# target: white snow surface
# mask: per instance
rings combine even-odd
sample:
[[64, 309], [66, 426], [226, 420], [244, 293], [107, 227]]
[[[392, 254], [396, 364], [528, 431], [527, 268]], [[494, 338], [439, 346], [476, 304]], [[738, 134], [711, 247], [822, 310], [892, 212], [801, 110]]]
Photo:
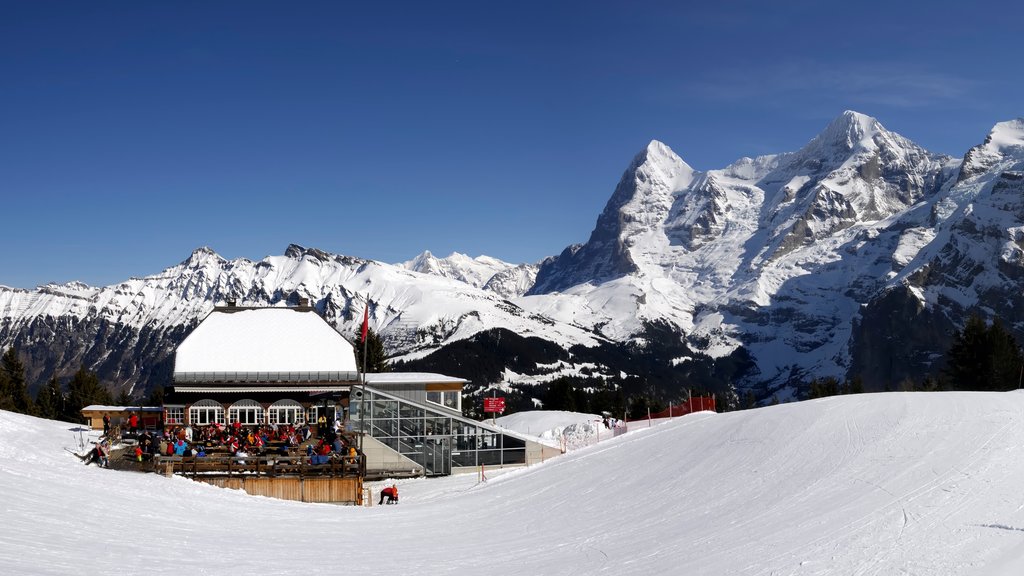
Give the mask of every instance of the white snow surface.
[[523, 435], [532, 436], [547, 444], [562, 447], [567, 450], [573, 450], [588, 446], [602, 440], [602, 431], [606, 439], [612, 436], [612, 432], [603, 428], [603, 419], [601, 415], [574, 412], [550, 410], [521, 412], [508, 415], [496, 419], [496, 424], [501, 427]]
[[303, 372], [357, 371], [352, 344], [314, 312], [281, 307], [244, 310], [230, 312], [214, 311], [187, 337], [177, 349], [175, 357], [175, 372]]
[[402, 504], [365, 508], [281, 501], [154, 474], [118, 472], [83, 465], [64, 448], [78, 448], [78, 426], [0, 412], [0, 490], [4, 495], [0, 540], [0, 573], [29, 575], [70, 574], [321, 574], [356, 571], [377, 575], [446, 574], [569, 575], [573, 574], [800, 575], [838, 574], [1013, 575], [1024, 573], [1024, 499], [1019, 486], [1024, 473], [1024, 393], [892, 393], [836, 397], [726, 414], [698, 413], [622, 435], [525, 469], [489, 472], [485, 483], [475, 475], [399, 481]]

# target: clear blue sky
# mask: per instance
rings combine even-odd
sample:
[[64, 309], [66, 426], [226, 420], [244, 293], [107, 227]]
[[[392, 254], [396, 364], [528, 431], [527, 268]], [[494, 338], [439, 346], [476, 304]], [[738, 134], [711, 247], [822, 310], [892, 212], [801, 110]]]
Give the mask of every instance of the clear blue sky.
[[228, 258], [281, 254], [290, 242], [395, 263], [422, 252], [486, 254], [514, 262], [534, 262], [586, 237], [630, 159], [653, 138], [666, 143], [698, 170], [719, 168], [742, 156], [796, 150], [846, 108], [866, 113], [930, 150], [960, 156], [997, 122], [1022, 115], [1021, 32], [1024, 8], [1013, 2], [670, 2], [66, 2], [0, 1], [0, 284], [28, 288], [50, 281], [80, 280], [98, 286], [157, 272], [185, 259], [195, 247], [209, 246]]

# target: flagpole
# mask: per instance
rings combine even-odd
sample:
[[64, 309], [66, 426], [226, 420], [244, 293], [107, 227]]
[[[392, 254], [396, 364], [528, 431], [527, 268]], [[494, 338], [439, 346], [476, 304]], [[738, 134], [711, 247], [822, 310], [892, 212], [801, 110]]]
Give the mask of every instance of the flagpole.
[[364, 316], [361, 335], [362, 336], [363, 358], [361, 378], [360, 411], [360, 425], [359, 448], [360, 453], [362, 453], [363, 445], [363, 436], [365, 433], [365, 421], [366, 417], [365, 408], [365, 398], [366, 394], [365, 390], [368, 346], [368, 311], [369, 301], [368, 299], [364, 311]]

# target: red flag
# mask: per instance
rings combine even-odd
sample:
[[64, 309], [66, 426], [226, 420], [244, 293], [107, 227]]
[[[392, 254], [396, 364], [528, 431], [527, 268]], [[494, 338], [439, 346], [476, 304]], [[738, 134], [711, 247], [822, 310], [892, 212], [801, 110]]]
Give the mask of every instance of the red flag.
[[368, 329], [368, 303], [364, 311], [364, 316], [362, 325], [361, 338], [361, 342], [365, 343], [367, 337]]

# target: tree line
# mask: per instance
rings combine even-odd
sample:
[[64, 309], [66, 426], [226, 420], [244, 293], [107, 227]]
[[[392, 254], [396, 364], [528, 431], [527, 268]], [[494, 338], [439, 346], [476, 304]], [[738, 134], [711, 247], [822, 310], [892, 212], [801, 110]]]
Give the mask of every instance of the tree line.
[[[963, 329], [955, 332], [952, 344], [941, 361], [941, 368], [932, 373], [924, 375], [920, 380], [908, 379], [888, 387], [886, 391], [1005, 391], [1021, 388], [1024, 383], [1024, 355], [1014, 336], [1003, 324], [999, 318], [995, 318], [988, 324], [979, 314], [971, 314]], [[814, 378], [808, 385], [807, 398], [815, 398], [843, 394], [860, 393], [864, 391], [862, 383], [855, 377], [841, 383], [833, 377]]]
[[[909, 379], [890, 387], [888, 391], [1006, 391], [1024, 387], [1024, 354], [1013, 335], [997, 317], [989, 324], [979, 315], [971, 314], [963, 329], [955, 332], [952, 345], [937, 364], [942, 367], [916, 381]], [[664, 390], [647, 385], [632, 376], [631, 382], [575, 377], [563, 377], [538, 387], [544, 409], [599, 413], [605, 411], [618, 415], [626, 413], [629, 418], [642, 418], [648, 411], [659, 412], [685, 398], [674, 398]], [[818, 377], [804, 383], [802, 398], [809, 399], [866, 392], [863, 381], [856, 374], [843, 380], [833, 377]], [[719, 402], [719, 411], [754, 408], [762, 404], [751, 390], [747, 390], [744, 396], [736, 402]], [[778, 398], [772, 398], [767, 404], [778, 404]], [[623, 389], [633, 391], [623, 396]], [[694, 394], [706, 391], [695, 389]]]
[[71, 377], [66, 386], [62, 385], [57, 376], [53, 375], [33, 399], [28, 390], [24, 364], [20, 359], [16, 348], [10, 347], [0, 358], [0, 409], [50, 419], [72, 422], [82, 421], [81, 409], [92, 404], [111, 405], [117, 401], [126, 406], [131, 400], [124, 394], [117, 399], [113, 398], [109, 390], [101, 384], [97, 374], [89, 371], [82, 367]]
[[[989, 324], [977, 314], [972, 314], [963, 328], [954, 334], [953, 343], [942, 360], [943, 368], [934, 374], [925, 375], [920, 381], [907, 380], [895, 386], [898, 391], [962, 390], [971, 391], [1004, 391], [1019, 388], [1024, 384], [1024, 355], [1012, 334], [997, 317]], [[539, 395], [545, 409], [595, 413], [608, 412], [617, 416], [624, 414], [631, 418], [643, 417], [649, 411], [658, 412], [686, 397], [681, 387], [678, 397], [642, 378], [628, 377], [622, 379], [581, 376], [559, 378], [545, 385], [531, 386], [529, 390], [512, 390], [507, 393], [508, 413], [534, 408], [533, 399]], [[101, 384], [97, 374], [82, 367], [63, 385], [55, 373], [33, 398], [28, 389], [24, 366], [15, 347], [9, 347], [0, 358], [0, 409], [51, 419], [73, 422], [82, 421], [81, 409], [89, 405], [130, 405], [132, 400], [123, 390], [116, 398]], [[857, 376], [842, 382], [832, 377], [813, 378], [805, 387], [805, 398], [861, 393], [865, 389]], [[387, 360], [382, 342], [377, 334], [370, 329], [365, 345], [358, 336], [354, 341], [360, 365], [362, 360], [362, 346], [367, 346], [368, 372], [386, 372], [393, 368]], [[749, 389], [744, 397], [735, 402], [720, 402], [719, 408], [726, 410], [752, 408], [760, 404]], [[157, 388], [146, 401], [149, 405], [162, 405], [162, 388]], [[482, 417], [472, 402], [464, 405], [467, 415]], [[692, 393], [709, 392], [696, 385]]]

